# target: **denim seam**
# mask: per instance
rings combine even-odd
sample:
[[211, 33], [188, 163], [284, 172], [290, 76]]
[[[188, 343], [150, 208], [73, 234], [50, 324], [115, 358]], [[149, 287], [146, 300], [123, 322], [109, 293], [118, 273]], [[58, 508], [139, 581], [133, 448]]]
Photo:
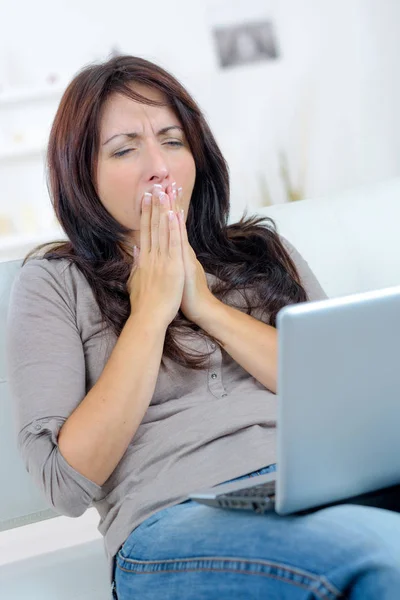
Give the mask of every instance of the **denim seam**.
[[[137, 575], [168, 573], [180, 573], [200, 571], [236, 573], [246, 575], [259, 575], [293, 584], [304, 589], [311, 590], [322, 600], [328, 600], [345, 599], [344, 594], [337, 589], [325, 576], [321, 576], [285, 565], [261, 560], [256, 561], [238, 557], [203, 557], [197, 558], [168, 559], [157, 561], [142, 561], [126, 558], [121, 559], [129, 564], [143, 567], [154, 565], [154, 566], [163, 567], [181, 564], [182, 565], [195, 562], [199, 565], [192, 568], [179, 568], [175, 569], [167, 568], [158, 568], [157, 570], [143, 571], [125, 568], [119, 564], [117, 565], [120, 570], [129, 573]], [[241, 563], [248, 565], [266, 567], [271, 570], [270, 572], [262, 571], [249, 571], [227, 566], [223, 568], [213, 568], [209, 566], [200, 566], [206, 562], [210, 561], [221, 564], [228, 562]], [[308, 582], [298, 582], [293, 577], [301, 577]], [[288, 573], [280, 575], [272, 571], [279, 571]]]

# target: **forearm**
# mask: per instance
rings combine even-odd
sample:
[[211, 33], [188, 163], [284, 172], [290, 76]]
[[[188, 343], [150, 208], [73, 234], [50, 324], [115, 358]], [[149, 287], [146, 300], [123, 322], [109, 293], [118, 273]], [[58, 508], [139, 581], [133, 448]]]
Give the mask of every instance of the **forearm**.
[[277, 345], [278, 335], [276, 329], [214, 298], [202, 315], [196, 322], [202, 329], [220, 341], [228, 354], [263, 385], [271, 391], [276, 394], [277, 380]]
[[166, 327], [149, 319], [138, 316], [131, 316], [122, 331], [103, 371], [97, 382], [61, 428], [58, 440], [59, 450], [68, 463], [77, 471], [101, 486], [109, 477], [121, 459], [141, 422], [153, 396], [162, 356]]

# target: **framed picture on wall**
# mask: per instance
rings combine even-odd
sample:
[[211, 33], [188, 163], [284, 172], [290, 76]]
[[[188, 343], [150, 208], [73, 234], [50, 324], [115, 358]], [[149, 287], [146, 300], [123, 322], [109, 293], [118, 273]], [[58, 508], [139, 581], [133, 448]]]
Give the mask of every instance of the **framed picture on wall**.
[[278, 53], [273, 24], [270, 20], [264, 21], [214, 27], [213, 32], [215, 40], [218, 59], [221, 68], [227, 68], [257, 62], [275, 60], [278, 58]]

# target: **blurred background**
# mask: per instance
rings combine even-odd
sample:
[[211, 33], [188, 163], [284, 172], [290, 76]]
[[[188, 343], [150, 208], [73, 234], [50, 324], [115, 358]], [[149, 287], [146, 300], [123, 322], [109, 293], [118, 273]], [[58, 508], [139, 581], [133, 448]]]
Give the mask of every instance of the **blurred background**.
[[206, 0], [150, 0], [146, 2], [91, 0], [38, 0], [34, 3], [1, 2], [0, 12], [0, 261], [20, 256], [21, 248], [60, 237], [46, 187], [44, 156], [50, 127], [65, 86], [84, 65], [121, 53], [134, 54], [156, 62], [174, 74], [188, 88], [204, 112], [229, 165], [231, 176], [231, 212], [240, 216], [244, 209], [325, 196], [359, 185], [366, 185], [400, 175], [400, 77], [397, 63], [400, 52], [400, 2], [396, 0]]

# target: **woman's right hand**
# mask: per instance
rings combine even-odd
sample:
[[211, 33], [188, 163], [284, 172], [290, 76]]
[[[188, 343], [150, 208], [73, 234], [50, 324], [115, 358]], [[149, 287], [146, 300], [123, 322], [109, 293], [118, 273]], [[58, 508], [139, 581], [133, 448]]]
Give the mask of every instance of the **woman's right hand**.
[[[153, 194], [146, 193], [142, 200], [142, 209], [140, 227], [140, 251], [139, 256], [135, 258], [132, 270], [127, 285], [130, 296], [131, 314], [143, 313], [159, 320], [167, 327], [175, 317], [181, 305], [185, 279], [180, 228], [177, 215], [170, 208], [169, 197], [153, 187]], [[171, 212], [173, 216], [172, 221], [169, 217]], [[147, 197], [149, 204], [145, 202]]]

